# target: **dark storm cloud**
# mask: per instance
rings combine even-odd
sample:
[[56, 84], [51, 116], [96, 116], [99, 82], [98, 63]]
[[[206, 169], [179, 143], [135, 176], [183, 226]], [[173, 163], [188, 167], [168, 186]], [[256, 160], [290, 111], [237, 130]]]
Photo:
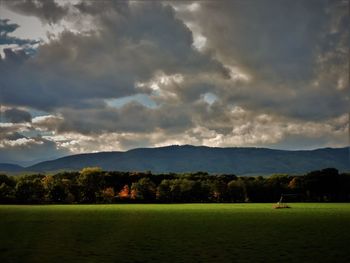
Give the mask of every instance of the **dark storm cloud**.
[[[251, 81], [232, 84], [218, 81], [216, 92], [225, 103], [238, 105], [259, 111], [279, 112], [282, 114], [303, 119], [313, 119], [318, 120], [338, 116], [347, 111], [349, 102], [348, 97], [348, 62], [349, 28], [348, 4], [343, 1], [295, 1], [263, 0], [256, 1], [198, 2], [200, 6], [194, 15], [188, 10], [182, 8], [178, 15], [183, 19], [196, 25], [197, 31], [207, 38], [205, 51], [215, 54], [223, 63], [237, 68], [251, 77]], [[337, 85], [343, 81], [345, 85]], [[310, 106], [315, 104], [319, 107]]]
[[113, 10], [120, 12], [125, 12], [129, 9], [129, 5], [128, 1], [123, 1], [117, 0], [103, 1], [102, 5], [101, 2], [93, 0], [86, 0], [78, 3], [74, 5], [74, 7], [84, 14], [97, 15], [112, 9]]
[[[328, 23], [329, 18], [326, 14], [326, 1], [309, 1], [263, 0], [261, 1], [226, 1], [222, 3], [212, 2], [206, 2], [200, 3], [201, 7], [193, 18], [194, 22], [199, 21], [200, 27], [203, 34], [208, 37], [207, 41], [209, 46], [215, 49], [221, 59], [230, 64], [240, 66], [257, 74], [261, 74], [265, 77], [285, 79], [302, 79], [312, 74], [315, 52], [311, 52], [317, 46]], [[207, 19], [210, 14], [211, 20]]]
[[25, 136], [16, 131], [16, 128], [19, 128], [15, 126], [9, 126], [7, 127], [0, 127], [0, 138], [1, 142], [8, 141], [17, 141], [15, 140], [26, 138]]
[[[7, 72], [1, 81], [4, 87], [3, 98], [6, 102], [46, 110], [62, 107], [77, 108], [103, 106], [103, 99], [123, 97], [140, 92], [135, 86], [135, 82], [146, 81], [152, 77], [155, 72], [160, 70], [166, 73], [194, 73], [202, 71], [215, 72], [220, 75], [225, 74], [225, 68], [219, 63], [208, 56], [201, 54], [192, 48], [192, 35], [190, 30], [179, 20], [175, 18], [172, 8], [158, 3], [139, 4], [128, 7], [127, 11], [120, 12], [110, 8], [104, 13], [98, 13], [94, 18], [97, 29], [86, 34], [82, 34], [65, 31], [55, 40], [40, 46], [35, 57], [31, 58], [12, 66], [11, 70], [7, 69], [8, 58], [1, 60], [2, 66]], [[142, 90], [147, 93], [151, 90]], [[20, 80], [17, 76], [21, 76]]]
[[2, 113], [5, 120], [5, 121], [13, 123], [30, 122], [31, 122], [31, 114], [28, 112], [24, 110], [13, 108], [5, 110], [3, 113]]
[[192, 126], [191, 119], [186, 110], [172, 106], [165, 106], [165, 108], [155, 109], [151, 109], [135, 102], [132, 102], [119, 109], [108, 107], [101, 109], [94, 109], [72, 110], [66, 109], [61, 112], [65, 121], [60, 124], [57, 128], [59, 132], [78, 132], [84, 134], [89, 134], [111, 132], [123, 132], [146, 133], [151, 133], [158, 129], [166, 130], [167, 132], [171, 133], [184, 131]]
[[[260, 0], [252, 1], [236, 0], [232, 1], [200, 1], [191, 7], [187, 1], [170, 3], [151, 1], [82, 1], [74, 5], [68, 1], [64, 6], [51, 2], [51, 8], [45, 7], [46, 14], [32, 11], [44, 8], [43, 2], [28, 1], [14, 2], [11, 11], [18, 2], [28, 14], [37, 16], [44, 22], [53, 24], [61, 20], [70, 21], [72, 27], [59, 34], [40, 46], [34, 56], [29, 56], [22, 50], [4, 49], [5, 56], [0, 60], [0, 85], [2, 102], [8, 106], [44, 110], [48, 115], [33, 118], [31, 123], [15, 123], [3, 125], [2, 129], [6, 135], [1, 143], [15, 156], [15, 151], [34, 152], [35, 157], [47, 150], [51, 154], [60, 153], [62, 147], [77, 152], [86, 151], [127, 149], [131, 147], [186, 143], [216, 146], [280, 146], [300, 148], [311, 138], [317, 138], [307, 145], [333, 146], [344, 145], [349, 101], [348, 70], [349, 22], [347, 2], [341, 1], [307, 0]], [[154, 107], [147, 107], [136, 101], [112, 106], [113, 99], [141, 95], [154, 102]], [[17, 137], [24, 129], [44, 131], [48, 134], [45, 139], [37, 138]], [[6, 22], [3, 30], [12, 33], [16, 26]], [[200, 35], [204, 44], [200, 49], [195, 43]]]
[[42, 20], [44, 22], [50, 23], [55, 23], [61, 20], [65, 16], [67, 15], [69, 8], [66, 6], [62, 6], [58, 4], [53, 0], [20, 0], [10, 1], [2, 0], [1, 3], [12, 11], [17, 12], [24, 15], [35, 16]]

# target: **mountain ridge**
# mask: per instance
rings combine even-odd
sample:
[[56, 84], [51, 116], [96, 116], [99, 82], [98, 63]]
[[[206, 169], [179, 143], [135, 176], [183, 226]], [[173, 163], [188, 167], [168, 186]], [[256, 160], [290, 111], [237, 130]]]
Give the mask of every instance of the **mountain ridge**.
[[[149, 148], [137, 148], [122, 152], [118, 151], [90, 153], [86, 153], [66, 156], [57, 159], [41, 162], [21, 169], [17, 164], [13, 166], [15, 171], [47, 172], [61, 170], [79, 170], [88, 166], [98, 166], [105, 170], [132, 171], [151, 171], [154, 173], [163, 173], [176, 172], [174, 173], [205, 171], [211, 173], [233, 173], [238, 175], [253, 174], [290, 173], [296, 174], [330, 167], [334, 167], [341, 171], [350, 171], [349, 152], [349, 147], [337, 148], [322, 148], [311, 150], [286, 150], [252, 147], [216, 147], [185, 145], [172, 145], [163, 147]], [[11, 170], [11, 164], [0, 164], [1, 171], [4, 167]]]

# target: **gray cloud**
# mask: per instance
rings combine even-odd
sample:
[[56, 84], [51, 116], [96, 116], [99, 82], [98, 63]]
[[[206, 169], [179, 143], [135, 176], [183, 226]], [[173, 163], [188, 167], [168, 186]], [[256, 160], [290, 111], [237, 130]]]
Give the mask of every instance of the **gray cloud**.
[[[229, 64], [239, 66], [249, 71], [253, 71], [254, 75], [261, 74], [265, 77], [284, 79], [299, 79], [308, 78], [314, 68], [312, 66], [315, 54], [312, 50], [317, 46], [326, 27], [329, 18], [326, 14], [326, 1], [290, 1], [264, 0], [262, 1], [228, 1], [223, 3], [209, 2], [200, 3], [200, 9], [192, 18], [192, 22], [200, 24], [201, 33], [208, 37], [207, 41], [209, 46], [215, 51], [220, 58]], [[211, 20], [206, 19], [210, 13]]]
[[[264, 0], [255, 1], [198, 2], [200, 6], [194, 15], [188, 9], [182, 8], [178, 10], [178, 16], [186, 21], [193, 24], [198, 33], [206, 37], [206, 46], [203, 52], [211, 52], [225, 64], [234, 67], [252, 77], [249, 82], [238, 82], [233, 83], [218, 81], [216, 91], [226, 104], [233, 104], [259, 111], [276, 112], [293, 117], [320, 120], [341, 115], [348, 110], [349, 97], [347, 56], [349, 43], [349, 30], [347, 26], [349, 22], [347, 1], [290, 1]], [[344, 82], [340, 89], [338, 83]], [[317, 109], [309, 105], [318, 105]]]
[[59, 132], [79, 132], [83, 134], [92, 134], [96, 133], [100, 134], [106, 132], [123, 132], [146, 133], [150, 133], [160, 129], [165, 130], [170, 133], [176, 132], [180, 132], [192, 126], [191, 121], [191, 117], [186, 109], [173, 106], [165, 106], [162, 108], [151, 109], [135, 102], [131, 102], [119, 109], [108, 107], [101, 109], [92, 109], [72, 110], [66, 109], [62, 111], [62, 113], [64, 120], [57, 128]]
[[[60, 147], [55, 141], [47, 139], [40, 135], [37, 130], [39, 124], [35, 117], [32, 122], [4, 123], [0, 123], [0, 162], [16, 163], [22, 165], [29, 165], [44, 160], [57, 158], [70, 153], [70, 150], [64, 147]], [[45, 123], [50, 125], [50, 121]], [[41, 117], [42, 121], [45, 118]]]
[[44, 22], [51, 23], [56, 23], [62, 19], [63, 17], [67, 15], [69, 10], [68, 6], [62, 6], [58, 4], [53, 0], [27, 0], [5, 1], [2, 0], [1, 3], [5, 6], [13, 11], [17, 12], [24, 15], [36, 16]]
[[[66, 31], [62, 33], [58, 39], [40, 46], [35, 57], [23, 60], [9, 68], [7, 64], [11, 61], [6, 57], [1, 61], [2, 67], [6, 72], [1, 81], [5, 88], [2, 94], [6, 102], [47, 110], [62, 107], [69, 107], [74, 108], [103, 106], [102, 100], [108, 98], [116, 98], [135, 94], [140, 91], [134, 86], [136, 82], [145, 81], [152, 77], [156, 71], [161, 70], [166, 73], [198, 72], [203, 71], [225, 74], [225, 70], [220, 63], [206, 55], [201, 54], [192, 48], [192, 35], [190, 31], [181, 21], [176, 19], [171, 8], [158, 3], [140, 4], [129, 6], [127, 12], [120, 14], [112, 9], [98, 15], [94, 18], [98, 29], [87, 34], [74, 33]], [[19, 80], [18, 76], [22, 76]]]
[[[79, 23], [78, 28], [93, 22], [93, 26], [80, 30], [67, 30], [39, 47], [34, 56], [29, 56], [23, 51], [6, 49], [4, 58], [0, 60], [0, 77], [1, 98], [5, 105], [13, 107], [26, 107], [46, 111], [49, 115], [33, 118], [30, 124], [16, 123], [4, 128], [4, 145], [15, 152], [21, 150], [20, 145], [32, 145], [24, 151], [42, 153], [46, 147], [51, 154], [69, 151], [76, 153], [86, 151], [127, 149], [131, 147], [187, 143], [199, 145], [222, 146], [260, 146], [297, 148], [346, 145], [347, 116], [349, 101], [348, 70], [347, 57], [349, 38], [347, 3], [343, 1], [291, 1], [283, 0], [239, 1], [201, 1], [189, 7], [189, 2], [161, 3], [157, 2], [83, 1], [75, 5], [67, 3], [65, 14], [52, 10], [52, 19], [36, 14], [44, 21], [53, 23], [66, 19]], [[153, 108], [129, 99], [123, 104], [112, 107], [111, 100], [141, 93], [155, 103]], [[47, 133], [43, 138], [26, 136], [20, 137], [25, 130]], [[197, 36], [203, 37], [203, 45], [200, 49], [194, 45]], [[15, 30], [16, 26], [6, 22], [6, 33]], [[209, 93], [212, 97], [211, 101], [206, 99]]]
[[13, 123], [30, 122], [31, 122], [31, 114], [28, 112], [24, 110], [13, 108], [9, 108], [11, 109], [7, 109], [2, 113], [5, 120], [5, 121]]
[[49, 115], [42, 115], [44, 116], [39, 116], [32, 119], [32, 126], [35, 130], [44, 131], [57, 131], [57, 130], [59, 126], [63, 121], [63, 119], [61, 116]]
[[127, 12], [129, 8], [129, 4], [128, 1], [120, 1], [116, 0], [104, 1], [102, 4], [97, 1], [91, 0], [84, 0], [74, 5], [74, 7], [78, 9], [81, 13], [86, 14], [94, 15], [98, 15], [112, 9], [118, 11], [118, 13], [121, 12]]
[[53, 159], [69, 154], [69, 150], [62, 148], [58, 148], [55, 142], [40, 137], [28, 138], [22, 137], [17, 139], [7, 140], [2, 140], [0, 150], [0, 158], [1, 162], [14, 163], [22, 165], [30, 165], [35, 163], [41, 161], [49, 159]]

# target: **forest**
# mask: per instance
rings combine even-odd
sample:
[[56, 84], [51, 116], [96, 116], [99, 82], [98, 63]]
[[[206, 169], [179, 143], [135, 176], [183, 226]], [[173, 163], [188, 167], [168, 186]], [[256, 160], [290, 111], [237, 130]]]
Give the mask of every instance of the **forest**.
[[289, 175], [277, 174], [269, 176], [238, 176], [230, 174], [211, 175], [205, 172], [177, 174], [153, 174], [149, 172], [128, 172], [104, 171], [97, 167], [87, 167], [78, 172], [60, 172], [52, 175], [38, 174], [15, 176], [0, 174], [0, 203], [7, 204], [63, 204], [84, 203], [88, 204], [99, 203], [209, 203], [250, 202], [277, 202], [282, 194], [288, 196], [286, 202], [350, 202], [350, 173], [339, 173], [338, 169], [330, 168], [310, 172], [303, 175]]

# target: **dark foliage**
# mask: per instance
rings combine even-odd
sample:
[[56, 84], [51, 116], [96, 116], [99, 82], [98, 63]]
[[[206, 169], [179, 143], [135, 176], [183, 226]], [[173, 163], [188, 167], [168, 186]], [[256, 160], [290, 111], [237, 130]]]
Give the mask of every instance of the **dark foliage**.
[[203, 172], [180, 174], [153, 174], [149, 172], [107, 172], [95, 167], [89, 167], [77, 172], [66, 172], [49, 175], [36, 174], [19, 177], [0, 175], [0, 203], [111, 203], [120, 202], [169, 203], [204, 202], [277, 202], [282, 194], [291, 199], [285, 201], [340, 202], [350, 202], [350, 173], [340, 173], [334, 168], [313, 171], [301, 176], [281, 175], [273, 175], [266, 177], [259, 176], [255, 177], [238, 177], [232, 174], [222, 175], [211, 175]]

